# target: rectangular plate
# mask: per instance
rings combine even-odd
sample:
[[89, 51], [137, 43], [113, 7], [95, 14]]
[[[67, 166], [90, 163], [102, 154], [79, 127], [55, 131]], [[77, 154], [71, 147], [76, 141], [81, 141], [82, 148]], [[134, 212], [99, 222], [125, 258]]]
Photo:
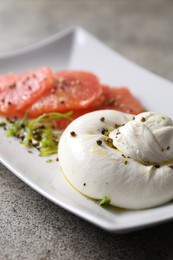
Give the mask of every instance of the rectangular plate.
[[[127, 86], [131, 91], [141, 102], [147, 110], [155, 111], [169, 116], [173, 118], [172, 102], [173, 88], [173, 84], [143, 69], [124, 58], [107, 47], [81, 28], [77, 27], [73, 27], [63, 31], [31, 47], [20, 50], [0, 57], [0, 68], [1, 74], [9, 72], [20, 72], [32, 69], [46, 65], [51, 67], [53, 70], [66, 69], [71, 69], [88, 70], [98, 75], [102, 83], [107, 83], [113, 86]], [[0, 129], [0, 138], [1, 142], [0, 149], [0, 161], [10, 170], [23, 181], [35, 190], [58, 205], [100, 227], [111, 232], [125, 232], [146, 226], [156, 224], [173, 218], [173, 204], [171, 203], [152, 209], [136, 211], [126, 210], [122, 210], [114, 208], [102, 208], [95, 202], [84, 197], [69, 185], [59, 171], [58, 162], [46, 163], [46, 158], [39, 158], [37, 150], [31, 154], [15, 139], [6, 137], [3, 129]]]

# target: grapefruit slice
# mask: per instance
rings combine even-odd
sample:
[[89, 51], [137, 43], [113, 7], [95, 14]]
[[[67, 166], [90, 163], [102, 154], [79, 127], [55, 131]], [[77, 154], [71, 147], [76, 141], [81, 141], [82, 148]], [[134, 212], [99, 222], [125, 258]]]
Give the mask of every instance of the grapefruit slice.
[[138, 114], [144, 111], [144, 109], [143, 107], [137, 99], [137, 98], [133, 96], [129, 89], [126, 87], [120, 87], [112, 88], [106, 85], [102, 85], [103, 91], [103, 93], [99, 101], [100, 102], [95, 105], [100, 109], [112, 109], [120, 111], [125, 113]]
[[80, 71], [60, 71], [55, 74], [56, 82], [56, 86], [50, 90], [48, 94], [44, 96], [38, 101], [30, 108], [30, 117], [36, 117], [43, 113], [55, 111], [63, 113], [72, 110], [78, 110], [90, 107], [98, 100], [102, 93], [102, 88], [97, 77], [93, 74], [88, 72]]
[[3, 114], [7, 116], [23, 116], [30, 105], [31, 105], [42, 96], [46, 94], [55, 84], [55, 79], [49, 67], [43, 67], [32, 71], [30, 71], [23, 74], [12, 74], [4, 75], [0, 76], [0, 114]]
[[[103, 90], [102, 94], [99, 99], [95, 104], [90, 107], [86, 109], [76, 110], [74, 110], [72, 116], [70, 118], [75, 119], [82, 115], [96, 110], [109, 109], [117, 110], [126, 113], [135, 114], [135, 115], [144, 111], [143, 107], [140, 103], [131, 93], [126, 87], [122, 87], [112, 88], [106, 85], [102, 85]], [[64, 118], [57, 121], [56, 122], [56, 127], [61, 130], [63, 130], [69, 125], [71, 121], [68, 119]]]

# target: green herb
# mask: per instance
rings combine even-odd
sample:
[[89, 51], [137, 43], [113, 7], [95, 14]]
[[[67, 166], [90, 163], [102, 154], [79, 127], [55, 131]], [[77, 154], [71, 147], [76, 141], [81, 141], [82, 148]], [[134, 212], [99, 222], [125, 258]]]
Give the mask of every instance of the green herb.
[[71, 120], [73, 120], [69, 117], [71, 116], [73, 112], [71, 110], [70, 112], [63, 114], [54, 112], [48, 113], [46, 113], [34, 119], [28, 119], [28, 113], [26, 113], [25, 117], [21, 120], [12, 120], [7, 124], [7, 128], [6, 135], [9, 136], [13, 136], [18, 138], [22, 141], [20, 142], [27, 147], [33, 147], [37, 148], [40, 152], [39, 156], [46, 156], [57, 153], [58, 151], [58, 145], [61, 134], [61, 132], [54, 128], [53, 123], [57, 120], [64, 118]]
[[2, 127], [6, 126], [6, 122], [0, 122], [0, 127]]
[[7, 129], [6, 134], [8, 136], [17, 136], [18, 133], [20, 128], [20, 124], [18, 122], [14, 123], [11, 123], [11, 122], [7, 125]]
[[161, 119], [165, 119], [165, 117], [163, 116], [161, 116]]
[[99, 205], [102, 206], [109, 205], [111, 201], [109, 197], [104, 197], [103, 199], [99, 201]]
[[50, 159], [49, 159], [45, 161], [47, 162], [45, 163], [50, 163], [54, 161]]

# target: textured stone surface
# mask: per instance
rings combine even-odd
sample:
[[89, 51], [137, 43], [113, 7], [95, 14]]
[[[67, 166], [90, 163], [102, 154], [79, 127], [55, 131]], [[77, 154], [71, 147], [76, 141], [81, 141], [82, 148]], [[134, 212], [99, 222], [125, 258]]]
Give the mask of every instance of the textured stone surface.
[[[70, 25], [80, 25], [95, 35], [108, 45], [128, 58], [166, 78], [173, 81], [173, 2], [168, 0], [149, 0], [145, 1], [131, 0], [97, 0], [79, 1], [31, 0], [1, 0], [0, 5], [0, 53], [4, 53], [14, 49], [22, 47], [42, 39]], [[173, 222], [128, 234], [120, 235], [109, 234], [60, 208], [44, 198], [24, 184], [4, 167], [0, 164], [0, 260], [29, 259], [38, 260], [55, 259], [116, 259], [134, 259], [138, 260], [149, 259], [173, 259]]]

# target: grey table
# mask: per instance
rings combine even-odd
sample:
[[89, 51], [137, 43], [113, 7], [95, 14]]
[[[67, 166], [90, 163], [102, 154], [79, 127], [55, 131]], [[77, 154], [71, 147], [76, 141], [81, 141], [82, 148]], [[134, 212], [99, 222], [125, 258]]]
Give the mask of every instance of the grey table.
[[[130, 59], [152, 71], [173, 81], [173, 2], [168, 0], [148, 0], [144, 1], [132, 0], [102, 0], [74, 1], [66, 0], [62, 1], [30, 0], [1, 0], [0, 5], [0, 53], [4, 53], [14, 49], [22, 47], [42, 39], [70, 25], [80, 25], [118, 52]], [[173, 221], [156, 227], [121, 235], [110, 234], [73, 215], [50, 202], [27, 186], [2, 165], [0, 165], [0, 260], [29, 259], [35, 260], [58, 259], [132, 259], [140, 260], [145, 259], [173, 259]]]

